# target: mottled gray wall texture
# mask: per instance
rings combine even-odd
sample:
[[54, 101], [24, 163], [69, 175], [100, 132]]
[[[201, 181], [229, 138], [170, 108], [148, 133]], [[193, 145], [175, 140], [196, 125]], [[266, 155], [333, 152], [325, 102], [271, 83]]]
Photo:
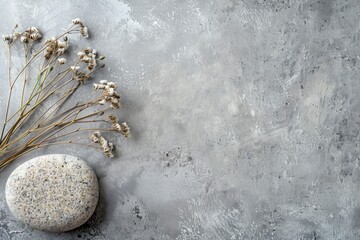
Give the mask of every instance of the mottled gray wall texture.
[[[0, 0], [1, 10], [0, 33], [9, 33], [17, 22], [22, 27], [39, 26], [47, 38], [67, 27], [73, 18], [79, 17], [88, 25], [92, 36], [89, 40], [79, 40], [78, 46], [93, 46], [106, 57], [106, 68], [99, 74], [99, 78], [117, 82], [123, 98], [123, 108], [119, 118], [128, 122], [133, 130], [133, 136], [130, 140], [116, 139], [118, 156], [111, 160], [96, 152], [72, 147], [64, 149], [50, 148], [25, 156], [0, 173], [0, 239], [111, 239], [168, 240], [303, 239], [360, 239], [360, 154], [359, 150], [360, 110], [360, 35], [359, 30], [360, 4], [358, 0], [161, 0], [44, 1]], [[16, 221], [7, 208], [4, 198], [5, 181], [13, 169], [28, 158], [45, 153], [69, 153], [85, 159], [94, 167], [100, 181], [101, 199], [95, 214], [87, 224], [80, 228], [67, 233], [55, 234], [33, 230]], [[0, 53], [2, 79], [6, 73], [6, 52], [2, 47]], [[5, 88], [0, 88], [0, 102], [5, 102]]]

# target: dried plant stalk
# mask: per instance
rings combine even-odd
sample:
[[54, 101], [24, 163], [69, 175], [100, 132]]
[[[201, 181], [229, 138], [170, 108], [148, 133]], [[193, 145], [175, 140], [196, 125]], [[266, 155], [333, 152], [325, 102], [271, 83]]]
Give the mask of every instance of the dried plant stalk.
[[[48, 39], [41, 43], [42, 35], [38, 28], [31, 27], [22, 32], [17, 31], [17, 24], [10, 35], [2, 35], [7, 51], [8, 77], [7, 84], [9, 89], [6, 104], [1, 108], [4, 118], [3, 124], [0, 130], [0, 170], [4, 167], [21, 156], [37, 149], [48, 146], [64, 144], [72, 144], [90, 147], [101, 151], [109, 157], [113, 157], [114, 144], [105, 139], [100, 132], [117, 132], [126, 137], [130, 137], [130, 129], [126, 123], [119, 123], [112, 111], [120, 108], [120, 95], [116, 92], [116, 83], [102, 80], [94, 84], [94, 93], [85, 101], [79, 102], [74, 105], [67, 106], [68, 100], [90, 79], [94, 72], [103, 67], [104, 56], [99, 56], [95, 49], [85, 48], [77, 54], [72, 64], [68, 65], [64, 54], [69, 46], [69, 36], [73, 34], [79, 34], [85, 38], [89, 38], [88, 29], [80, 19], [74, 19], [68, 29], [59, 36]], [[13, 47], [22, 45], [24, 50], [24, 66], [13, 76], [11, 56]], [[89, 140], [73, 137], [80, 132], [92, 132]], [[40, 65], [36, 79], [31, 79], [30, 72], [36, 64]], [[15, 101], [13, 94], [17, 87], [21, 87], [21, 100]], [[19, 105], [15, 112], [10, 112], [10, 106]], [[102, 125], [107, 127], [98, 127]]]

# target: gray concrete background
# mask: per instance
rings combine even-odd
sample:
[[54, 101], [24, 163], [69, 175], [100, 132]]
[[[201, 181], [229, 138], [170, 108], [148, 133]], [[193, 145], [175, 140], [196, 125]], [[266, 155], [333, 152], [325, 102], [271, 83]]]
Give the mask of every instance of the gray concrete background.
[[[0, 174], [0, 239], [244, 239], [360, 239], [360, 206], [359, 129], [360, 125], [359, 38], [360, 5], [358, 0], [307, 0], [199, 1], [195, 0], [141, 1], [117, 1], [113, 0], [93, 1], [14, 1], [0, 0], [1, 8], [0, 33], [9, 33], [16, 22], [23, 27], [39, 26], [48, 38], [65, 26], [75, 17], [80, 17], [89, 26], [92, 37], [87, 41], [81, 40], [81, 45], [94, 47], [107, 57], [107, 67], [98, 77], [118, 82], [123, 98], [123, 107], [120, 116], [129, 123], [133, 131], [133, 139], [117, 139], [119, 156], [111, 160], [104, 158], [101, 154], [78, 148], [52, 148], [37, 152], [21, 159]], [[101, 185], [101, 200], [94, 216], [83, 227], [67, 233], [49, 234], [27, 228], [13, 218], [4, 201], [5, 182], [11, 171], [24, 160], [44, 153], [69, 153], [87, 160], [95, 169]], [[1, 76], [5, 75], [5, 53], [3, 48], [0, 52]], [[0, 101], [4, 102], [5, 88], [0, 88]]]

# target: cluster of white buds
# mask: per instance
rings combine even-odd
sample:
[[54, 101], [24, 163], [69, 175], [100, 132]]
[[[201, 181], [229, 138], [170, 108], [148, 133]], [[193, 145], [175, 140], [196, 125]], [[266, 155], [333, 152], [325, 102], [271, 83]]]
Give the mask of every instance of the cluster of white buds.
[[52, 56], [58, 56], [62, 55], [69, 46], [67, 37], [66, 36], [62, 39], [65, 41], [61, 41], [57, 39], [54, 37], [45, 41], [46, 46], [47, 46], [44, 53], [45, 58], [48, 59]]
[[97, 64], [96, 60], [97, 52], [95, 49], [86, 48], [82, 51], [78, 52], [79, 60], [87, 65], [88, 70], [92, 70], [95, 68]]
[[17, 39], [21, 36], [21, 33], [15, 32], [10, 35], [2, 35], [3, 40], [6, 44], [10, 45], [11, 44]]
[[75, 18], [77, 19], [73, 19], [72, 22], [74, 25], [78, 25], [80, 28], [80, 33], [84, 38], [88, 38], [89, 37], [88, 30], [88, 29], [79, 18]]
[[90, 137], [91, 141], [95, 143], [98, 143], [102, 152], [103, 152], [110, 158], [114, 156], [112, 152], [114, 148], [114, 147], [113, 143], [109, 142], [103, 137], [101, 136], [100, 132], [96, 131]]
[[21, 37], [20, 41], [23, 43], [28, 44], [35, 42], [41, 39], [42, 35], [39, 30], [35, 27], [31, 27], [26, 30], [25, 31], [21, 36]]
[[129, 137], [131, 136], [130, 132], [130, 128], [127, 124], [126, 122], [119, 124], [115, 115], [112, 114], [108, 116], [109, 119], [112, 124], [112, 128], [117, 131], [124, 135], [125, 137]]
[[74, 79], [78, 81], [83, 82], [87, 80], [87, 78], [88, 80], [90, 76], [91, 75], [80, 70], [80, 66], [71, 66], [70, 69], [72, 70]]
[[109, 82], [106, 80], [100, 80], [100, 84], [94, 84], [94, 87], [95, 91], [100, 90], [98, 89], [104, 90], [103, 94], [102, 94], [100, 99], [99, 102], [100, 105], [104, 105], [106, 102], [110, 103], [110, 106], [115, 109], [120, 108], [121, 104], [120, 103], [120, 99], [122, 97], [118, 94], [116, 90], [116, 86], [114, 82]]

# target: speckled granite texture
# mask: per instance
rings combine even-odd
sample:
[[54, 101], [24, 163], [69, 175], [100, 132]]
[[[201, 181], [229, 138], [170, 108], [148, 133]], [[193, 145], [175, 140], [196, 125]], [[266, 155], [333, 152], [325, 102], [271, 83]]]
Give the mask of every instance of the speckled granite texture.
[[98, 180], [93, 170], [87, 165], [85, 161], [73, 156], [57, 154], [51, 154], [34, 158], [24, 163], [15, 169], [8, 178], [5, 191], [6, 199], [9, 208], [14, 215], [21, 221], [36, 229], [55, 232], [62, 232], [71, 230], [83, 224], [90, 218], [94, 211], [98, 201], [99, 191]]
[[[46, 153], [66, 153], [87, 159], [99, 178], [100, 200], [94, 216], [81, 228], [62, 234], [45, 234], [26, 228], [12, 217], [4, 201], [4, 191], [0, 190], [0, 239], [59, 239], [182, 240], [245, 239], [257, 240], [312, 240], [360, 239], [360, 151], [359, 147], [360, 111], [360, 7], [359, 0], [115, 0], [88, 1], [72, 0], [27, 0], [0, 0], [1, 8], [0, 32], [10, 32], [15, 23], [39, 26], [48, 37], [68, 24], [71, 19], [80, 16], [89, 27], [91, 38], [80, 43], [79, 47], [90, 45], [106, 56], [106, 66], [98, 78], [117, 82], [124, 101], [120, 119], [129, 123], [133, 137], [129, 139], [112, 139], [117, 145], [117, 156], [111, 160], [104, 158], [101, 153], [77, 148], [51, 148], [34, 153], [30, 156]], [[29, 155], [0, 173], [2, 190], [9, 173]], [[6, 53], [0, 50], [0, 75], [6, 74]], [[0, 101], [5, 102], [4, 89], [0, 87]], [[13, 61], [22, 61], [19, 54]]]

